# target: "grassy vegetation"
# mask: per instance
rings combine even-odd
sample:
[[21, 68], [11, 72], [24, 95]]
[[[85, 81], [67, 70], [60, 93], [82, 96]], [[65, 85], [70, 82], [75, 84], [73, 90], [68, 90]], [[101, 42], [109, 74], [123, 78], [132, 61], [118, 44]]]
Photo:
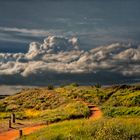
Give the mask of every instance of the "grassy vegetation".
[[103, 111], [105, 116], [111, 116], [111, 117], [132, 115], [133, 116], [139, 116], [140, 114], [140, 89], [139, 85], [135, 86], [131, 86], [121, 85], [123, 86], [105, 87], [100, 88], [102, 87], [93, 86], [87, 87], [83, 86], [77, 87], [70, 86], [66, 86], [62, 88], [59, 88], [55, 89], [56, 92], [64, 96], [65, 97], [72, 99], [81, 99], [85, 101], [85, 102], [89, 102], [96, 105], [101, 106], [102, 110]]
[[10, 118], [10, 115], [13, 111], [15, 114], [17, 119], [22, 120], [28, 119], [31, 120], [43, 122], [54, 122], [61, 121], [67, 119], [71, 119], [85, 117], [89, 116], [89, 114], [90, 112], [88, 107], [81, 101], [75, 101], [71, 99], [65, 97], [60, 94], [57, 93], [51, 89], [51, 91], [47, 89], [34, 89], [30, 90], [25, 90], [13, 96], [10, 96], [0, 100], [0, 119], [6, 119]]
[[108, 97], [110, 93], [110, 92], [107, 91], [109, 90], [104, 90], [103, 88], [99, 88], [88, 86], [90, 87], [83, 86], [81, 86], [77, 87], [73, 86], [69, 85], [71, 86], [66, 86], [62, 88], [56, 88], [55, 91], [60, 94], [67, 98], [72, 99], [81, 99], [85, 101], [85, 102], [89, 102], [97, 105], [101, 105]]
[[[3, 120], [8, 119], [11, 113], [11, 112], [15, 112], [17, 118], [24, 121], [29, 120], [36, 122], [56, 122], [64, 120], [70, 120], [55, 124], [52, 124], [48, 127], [41, 130], [36, 133], [23, 138], [25, 140], [73, 140], [117, 140], [121, 138], [121, 140], [140, 140], [140, 85], [131, 86], [123, 85], [119, 86], [105, 87], [101, 87], [101, 85], [89, 86], [80, 86], [76, 83], [72, 83], [72, 84], [55, 88], [51, 86], [47, 88], [24, 90], [16, 95], [10, 96], [0, 100], [0, 121]], [[86, 119], [90, 114], [90, 111], [88, 107], [84, 102], [93, 104], [99, 106], [103, 112], [104, 117], [100, 120], [94, 121]], [[79, 120], [71, 120], [77, 118]]]
[[90, 120], [86, 120], [82, 119], [83, 120], [67, 121], [56, 124], [51, 125], [41, 130], [36, 133], [30, 134], [29, 136], [21, 138], [23, 139], [21, 140], [121, 140], [139, 140], [140, 138], [140, 118], [117, 118], [109, 119], [106, 118], [101, 120], [95, 121]]
[[113, 117], [128, 116], [132, 116], [132, 117], [136, 116], [140, 116], [140, 107], [136, 106], [137, 107], [111, 107], [103, 106], [102, 109], [104, 111], [104, 115], [106, 116]]
[[[83, 100], [83, 101], [92, 103], [101, 107], [104, 113], [104, 115], [113, 117], [120, 116], [128, 116], [126, 115], [139, 116], [140, 114], [140, 87], [139, 85], [135, 86], [126, 86], [126, 85], [110, 87], [84, 86], [80, 86], [75, 83], [70, 84], [70, 85], [52, 89], [50, 90], [47, 88], [24, 90], [20, 93], [17, 94], [13, 96], [10, 96], [0, 100], [0, 119], [7, 118], [8, 118], [9, 114], [14, 111], [15, 112], [18, 119], [40, 118], [40, 116], [44, 118], [48, 118], [52, 118], [53, 121], [58, 119], [59, 121], [60, 117], [60, 112], [64, 112], [61, 116], [63, 118], [69, 118], [68, 116], [73, 112], [72, 109], [69, 109], [68, 106], [73, 106], [74, 110], [77, 108], [77, 104], [76, 102], [79, 100]], [[78, 106], [84, 106], [84, 107], [86, 111], [84, 112], [83, 110], [82, 115], [78, 115], [82, 112], [77, 113], [76, 111], [77, 116], [87, 116], [88, 113], [89, 115], [89, 111], [85, 105], [83, 105], [82, 101], [78, 104]], [[71, 110], [69, 114], [65, 111], [67, 110]], [[50, 117], [47, 114], [54, 114]], [[46, 115], [45, 115], [41, 112], [46, 112]], [[63, 114], [65, 113], [66, 115]]]
[[116, 106], [125, 106], [127, 107], [140, 106], [140, 90], [136, 90], [136, 88], [126, 88], [124, 89], [120, 89], [115, 92], [111, 97], [111, 98], [108, 99], [106, 103], [106, 105], [114, 106], [118, 107]]
[[[68, 119], [73, 119], [78, 118], [85, 117], [89, 116], [89, 109], [86, 105], [82, 103], [77, 101], [77, 102], [66, 104], [65, 106], [61, 106], [57, 108], [53, 109], [41, 110], [42, 111], [38, 110], [27, 110], [20, 112], [14, 113], [16, 114], [16, 118], [19, 119], [28, 119], [45, 122], [56, 122]], [[6, 115], [8, 116], [7, 112]]]
[[28, 90], [28, 89], [21, 92], [16, 94], [17, 95], [10, 96], [0, 101], [0, 111], [14, 111], [12, 110], [16, 111], [14, 112], [23, 111], [27, 109], [43, 110], [48, 109], [53, 109], [58, 107], [69, 102], [69, 100], [52, 91], [48, 91], [47, 89], [34, 89]]
[[2, 99], [8, 96], [9, 95], [0, 95], [0, 99]]
[[52, 110], [48, 110], [44, 111], [41, 113], [40, 113], [39, 117], [40, 115], [41, 119], [45, 121], [46, 120], [51, 122], [55, 122], [68, 119], [74, 119], [79, 118], [88, 117], [90, 112], [89, 113], [89, 108], [84, 104], [80, 102], [73, 102], [75, 103], [71, 103], [65, 106], [66, 107], [62, 107]]

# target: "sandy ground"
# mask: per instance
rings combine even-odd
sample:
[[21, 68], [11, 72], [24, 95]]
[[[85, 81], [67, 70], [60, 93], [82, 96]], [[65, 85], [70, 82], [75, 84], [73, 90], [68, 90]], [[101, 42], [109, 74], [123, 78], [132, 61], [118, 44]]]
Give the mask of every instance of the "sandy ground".
[[[19, 130], [15, 129], [5, 132], [1, 133], [0, 136], [0, 140], [14, 140], [19, 137]], [[22, 128], [23, 132], [23, 135], [27, 135], [33, 132], [35, 132], [35, 131], [40, 129], [46, 126], [47, 125], [41, 125], [37, 126], [34, 126]]]
[[96, 120], [101, 118], [102, 116], [102, 112], [99, 108], [99, 107], [92, 105], [87, 106], [90, 108], [91, 115], [90, 115], [89, 119], [93, 119]]

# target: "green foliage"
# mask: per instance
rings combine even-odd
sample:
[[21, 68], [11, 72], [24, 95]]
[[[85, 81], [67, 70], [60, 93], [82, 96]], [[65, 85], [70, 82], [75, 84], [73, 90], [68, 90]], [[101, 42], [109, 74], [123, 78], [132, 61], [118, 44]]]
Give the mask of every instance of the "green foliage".
[[78, 87], [80, 85], [77, 83], [71, 83], [70, 86], [74, 87]]
[[0, 99], [3, 99], [9, 95], [0, 95]]
[[[126, 85], [124, 86], [105, 87], [99, 88], [98, 89], [94, 87], [84, 87], [86, 86], [74, 87], [68, 86], [63, 88], [59, 88], [55, 89], [56, 92], [62, 95], [71, 99], [81, 99], [85, 101], [86, 102], [90, 102], [90, 103], [102, 106], [104, 113], [104, 115], [114, 116], [125, 115], [139, 116], [140, 115], [140, 111], [138, 108], [139, 105], [140, 107], [140, 91], [138, 87], [139, 86], [126, 86]], [[114, 113], [111, 112], [115, 109]], [[127, 113], [128, 112], [130, 113]]]
[[88, 107], [86, 105], [79, 101], [71, 103], [70, 103], [65, 106], [60, 107], [55, 109], [43, 111], [39, 114], [39, 117], [43, 120], [49, 122], [55, 122], [64, 120], [69, 119], [74, 119], [78, 118], [85, 117], [89, 116], [90, 112]]
[[[89, 116], [90, 112], [89, 108], [86, 105], [79, 101], [75, 102], [71, 102], [67, 104], [54, 109], [49, 109], [40, 111], [34, 110], [26, 110], [19, 112], [15, 112], [16, 118], [20, 120], [26, 119], [39, 120], [42, 122], [56, 122], [68, 119], [73, 119], [78, 118], [85, 117]], [[5, 119], [10, 118], [11, 112], [0, 112], [0, 119]]]
[[5, 119], [10, 118], [10, 115], [12, 115], [8, 112], [0, 112], [0, 119]]
[[[11, 112], [15, 112], [17, 119], [27, 119], [24, 121], [31, 120], [37, 122], [56, 122], [64, 120], [70, 120], [61, 123], [53, 124], [43, 129], [36, 133], [23, 138], [25, 140], [60, 140], [93, 140], [116, 140], [120, 139], [125, 140], [132, 140], [130, 139], [139, 140], [140, 138], [140, 118], [133, 118], [140, 116], [140, 90], [139, 86], [127, 86], [127, 85], [108, 87], [92, 86], [80, 86], [74, 83], [70, 85], [62, 87], [56, 88], [55, 89], [51, 87], [50, 90], [42, 88], [36, 89], [25, 90], [18, 94], [11, 96], [5, 98], [0, 100], [0, 119], [9, 119]], [[89, 116], [90, 112], [88, 106], [83, 102], [91, 103], [100, 106], [105, 116], [109, 116], [110, 117], [97, 121], [83, 119], [75, 120], [71, 121], [71, 119], [81, 118], [85, 118]]]
[[43, 88], [41, 89], [35, 89], [25, 90], [23, 91], [19, 94], [13, 95], [1, 100], [0, 103], [0, 111], [7, 111], [9, 112], [14, 110], [16, 112], [23, 111], [27, 109], [43, 110], [56, 108], [70, 101], [67, 99], [56, 93], [51, 90], [43, 89]]
[[[124, 85], [122, 86], [104, 87], [98, 88], [91, 86], [75, 86], [75, 82], [74, 84], [62, 87], [56, 88], [52, 90], [49, 90], [44, 88], [23, 90], [21, 93], [11, 96], [5, 98], [0, 100], [0, 112], [17, 112], [17, 115], [19, 119], [23, 119], [44, 118], [44, 120], [52, 121], [61, 120], [72, 118], [73, 117], [69, 117], [71, 112], [67, 112], [68, 108], [68, 104], [69, 105], [73, 103], [76, 107], [77, 101], [81, 100], [85, 102], [88, 102], [97, 105], [101, 106], [105, 116], [110, 116], [114, 117], [123, 116], [140, 116], [140, 108], [139, 110], [140, 102], [140, 91], [139, 86], [128, 86]], [[82, 114], [81, 116], [75, 112], [75, 113], [77, 117], [85, 116], [87, 116]], [[40, 115], [36, 115], [38, 110]], [[86, 113], [88, 114], [89, 110], [86, 110]], [[7, 118], [7, 114], [6, 116], [2, 118]], [[72, 116], [75, 117], [74, 115], [70, 115]], [[82, 102], [80, 103], [82, 106]], [[80, 109], [79, 111], [78, 113], [80, 113]]]
[[77, 87], [69, 86], [65, 86], [67, 87], [59, 88], [55, 89], [56, 92], [66, 97], [66, 98], [75, 99], [82, 99], [87, 102], [90, 102], [94, 104], [101, 104], [105, 99], [108, 93], [105, 92], [101, 89], [100, 88], [97, 92], [96, 88], [92, 87], [85, 87], [81, 86]]
[[140, 107], [102, 107], [102, 109], [104, 113], [104, 115], [112, 117], [127, 116], [131, 116], [129, 115], [134, 116], [140, 116]]
[[69, 121], [63, 122], [49, 126], [35, 133], [31, 134], [28, 136], [22, 138], [22, 140], [59, 140], [84, 140], [120, 140], [118, 139], [125, 140], [132, 140], [130, 139], [139, 140], [140, 138], [140, 119], [138, 118], [118, 118], [114, 119], [103, 119], [95, 122], [91, 120], [81, 120]]
[[125, 90], [119, 90], [112, 95], [106, 103], [106, 105], [117, 106], [124, 106], [128, 107], [135, 106], [140, 106], [140, 90], [138, 91], [127, 89], [123, 89]]
[[6, 111], [6, 103], [4, 103], [0, 101], [0, 112]]
[[49, 85], [47, 86], [48, 90], [53, 90], [54, 88], [54, 86], [53, 85]]
[[96, 83], [98, 84], [95, 84], [96, 89], [97, 88], [101, 88], [101, 84], [100, 83]]

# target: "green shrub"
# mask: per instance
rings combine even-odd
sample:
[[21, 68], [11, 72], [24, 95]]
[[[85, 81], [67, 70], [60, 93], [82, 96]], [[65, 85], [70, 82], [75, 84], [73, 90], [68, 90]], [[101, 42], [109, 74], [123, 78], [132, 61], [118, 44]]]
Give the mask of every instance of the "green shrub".
[[95, 85], [96, 88], [101, 88], [101, 84], [98, 83], [96, 84]]
[[49, 110], [45, 110], [41, 112], [40, 113], [38, 117], [39, 117], [43, 120], [49, 122], [56, 122], [68, 119], [74, 119], [84, 117], [88, 117], [90, 115], [90, 111], [88, 107], [81, 102], [80, 101], [76, 101], [78, 102], [68, 103], [67, 105], [59, 107], [59, 108]]
[[122, 116], [140, 116], [140, 107], [102, 107], [102, 109], [104, 113], [105, 116], [115, 117]]
[[53, 90], [54, 88], [54, 86], [53, 85], [49, 85], [47, 86], [48, 90]]
[[80, 85], [77, 83], [71, 83], [70, 86], [77, 87]]

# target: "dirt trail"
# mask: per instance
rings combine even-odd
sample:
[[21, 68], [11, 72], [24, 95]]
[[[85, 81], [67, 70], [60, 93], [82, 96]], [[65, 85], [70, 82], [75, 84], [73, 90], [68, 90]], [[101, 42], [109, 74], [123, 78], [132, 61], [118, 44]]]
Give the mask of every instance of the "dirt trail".
[[93, 119], [96, 120], [101, 118], [102, 116], [102, 111], [99, 109], [100, 108], [94, 105], [88, 105], [88, 106], [90, 110], [91, 115], [90, 115], [89, 119]]
[[78, 99], [78, 101], [82, 101], [85, 105], [87, 105], [90, 110], [90, 115], [89, 119], [97, 120], [101, 118], [103, 114], [99, 107], [90, 103], [84, 101], [80, 99]]
[[[19, 134], [19, 131], [16, 129], [14, 129], [1, 133], [0, 134], [0, 140], [16, 140], [14, 139], [18, 138]], [[96, 106], [88, 103], [84, 103], [89, 107], [90, 110], [90, 114], [91, 112], [89, 119], [91, 119], [96, 120], [101, 118], [102, 117], [102, 113], [100, 109], [98, 109], [100, 108]], [[23, 128], [22, 128], [24, 136], [25, 135], [27, 135], [46, 126], [47, 125], [39, 125], [37, 126], [31, 126]]]
[[[0, 134], [0, 140], [16, 140], [14, 139], [18, 138], [19, 134], [19, 130], [15, 129], [12, 129], [12, 130], [4, 132]], [[42, 128], [46, 126], [47, 125], [39, 125], [37, 126], [33, 126], [22, 128], [24, 136], [25, 135], [27, 135], [33, 132]]]

